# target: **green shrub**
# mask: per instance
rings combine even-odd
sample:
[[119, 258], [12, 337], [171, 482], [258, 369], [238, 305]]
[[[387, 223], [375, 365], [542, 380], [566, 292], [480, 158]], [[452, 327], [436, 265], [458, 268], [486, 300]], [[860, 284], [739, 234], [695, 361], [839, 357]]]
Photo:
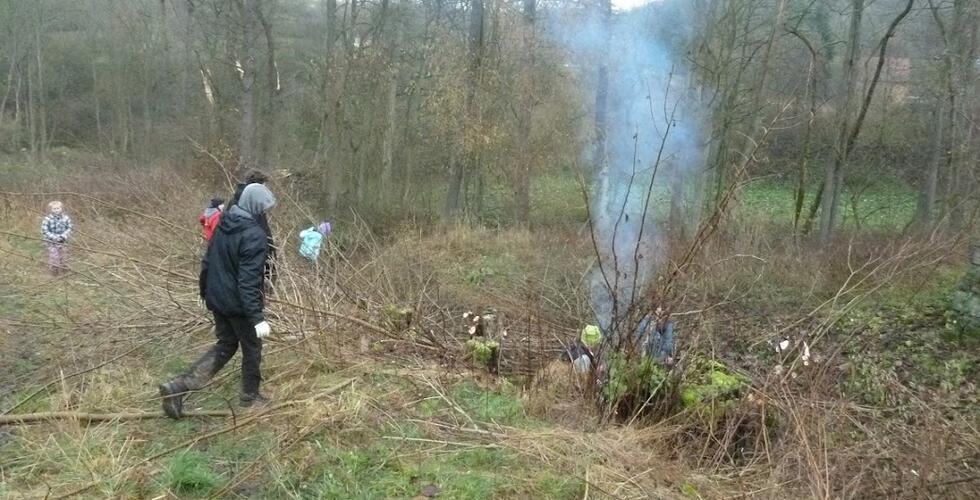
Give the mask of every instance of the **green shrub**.
[[467, 341], [465, 345], [467, 354], [473, 361], [481, 366], [489, 367], [493, 361], [499, 345], [496, 341], [478, 338], [472, 338]]
[[614, 406], [633, 395], [641, 403], [656, 391], [660, 390], [667, 378], [667, 371], [652, 359], [645, 357], [638, 359], [628, 359], [616, 354], [610, 354], [607, 361], [608, 377], [605, 384], [602, 388], [603, 395], [606, 401]]
[[742, 376], [733, 372], [721, 363], [715, 360], [697, 358], [690, 365], [686, 371], [679, 388], [681, 405], [685, 408], [692, 409], [699, 413], [719, 416], [740, 399], [743, 391], [748, 385], [746, 379]]

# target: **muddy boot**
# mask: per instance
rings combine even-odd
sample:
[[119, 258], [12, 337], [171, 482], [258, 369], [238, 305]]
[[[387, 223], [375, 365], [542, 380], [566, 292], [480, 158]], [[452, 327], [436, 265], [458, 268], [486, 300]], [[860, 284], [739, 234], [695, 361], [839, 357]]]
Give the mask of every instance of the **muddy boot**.
[[188, 372], [179, 376], [174, 379], [159, 386], [159, 392], [162, 399], [162, 407], [165, 414], [171, 418], [176, 419], [182, 417], [182, 413], [184, 400], [189, 393], [203, 388], [212, 377], [217, 370], [215, 353], [209, 350], [191, 366]]
[[240, 397], [240, 407], [252, 409], [263, 409], [268, 407], [271, 403], [270, 399], [257, 392], [252, 394], [242, 393]]
[[162, 399], [162, 408], [165, 414], [170, 418], [177, 419], [182, 416], [183, 405], [183, 401], [187, 394], [188, 389], [182, 377], [178, 377], [168, 382], [164, 383], [159, 386], [159, 392]]

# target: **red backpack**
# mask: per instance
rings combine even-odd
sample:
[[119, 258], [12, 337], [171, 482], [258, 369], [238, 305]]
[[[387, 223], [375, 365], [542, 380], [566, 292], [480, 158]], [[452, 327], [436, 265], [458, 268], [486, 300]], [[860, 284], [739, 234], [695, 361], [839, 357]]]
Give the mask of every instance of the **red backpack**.
[[217, 211], [209, 216], [202, 214], [200, 215], [199, 220], [203, 227], [202, 234], [205, 241], [210, 241], [213, 235], [214, 231], [217, 227], [220, 221], [221, 211]]

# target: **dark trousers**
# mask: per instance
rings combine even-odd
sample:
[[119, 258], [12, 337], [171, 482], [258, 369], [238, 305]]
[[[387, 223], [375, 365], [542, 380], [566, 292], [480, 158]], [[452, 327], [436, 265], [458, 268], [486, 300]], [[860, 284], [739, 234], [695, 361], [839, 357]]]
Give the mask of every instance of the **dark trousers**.
[[260, 371], [262, 342], [257, 337], [253, 325], [244, 317], [227, 316], [213, 311], [217, 341], [215, 345], [193, 364], [185, 379], [189, 389], [196, 390], [227, 364], [241, 345], [242, 353], [242, 394], [246, 397], [258, 394], [261, 377]]

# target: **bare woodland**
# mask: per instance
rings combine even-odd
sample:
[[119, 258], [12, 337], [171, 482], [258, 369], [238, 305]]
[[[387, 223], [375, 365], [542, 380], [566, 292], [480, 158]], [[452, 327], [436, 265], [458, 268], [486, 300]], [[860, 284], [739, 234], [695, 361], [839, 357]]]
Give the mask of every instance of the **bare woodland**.
[[[980, 349], [980, 3], [976, 0], [653, 0], [636, 4], [599, 0], [0, 0], [0, 366], [0, 497], [239, 498], [976, 498], [980, 492]], [[222, 374], [193, 396], [184, 422], [165, 420], [153, 387], [212, 337], [210, 316], [196, 305], [202, 243], [195, 220], [209, 198], [225, 196], [252, 170], [264, 171], [279, 202], [269, 217], [278, 246], [278, 279], [265, 300], [274, 335], [267, 343], [264, 381], [276, 403], [257, 416], [232, 408], [236, 375]], [[50, 200], [61, 200], [76, 223], [65, 274], [45, 274], [38, 228]], [[334, 229], [316, 266], [297, 257], [297, 233], [328, 218]], [[572, 348], [593, 324], [603, 339], [584, 375], [573, 368]], [[633, 345], [649, 323], [672, 339], [660, 357]]]

